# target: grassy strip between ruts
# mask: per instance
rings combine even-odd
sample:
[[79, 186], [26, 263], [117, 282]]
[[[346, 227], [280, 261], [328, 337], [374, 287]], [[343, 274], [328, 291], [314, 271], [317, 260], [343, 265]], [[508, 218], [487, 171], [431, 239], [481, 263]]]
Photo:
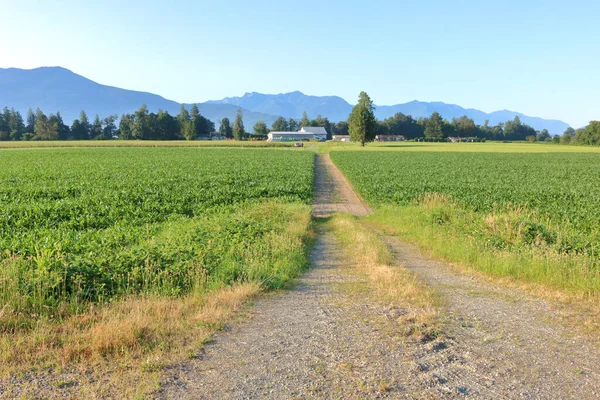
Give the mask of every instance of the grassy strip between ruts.
[[[231, 265], [221, 265], [221, 269], [239, 275], [232, 285], [206, 286], [201, 278], [188, 294], [175, 297], [155, 295], [143, 295], [128, 297], [103, 305], [90, 305], [87, 311], [57, 319], [40, 317], [26, 327], [16, 322], [14, 330], [6, 329], [0, 335], [0, 397], [49, 397], [70, 396], [78, 398], [102, 397], [123, 398], [144, 397], [158, 388], [161, 370], [165, 366], [195, 355], [204, 342], [237, 313], [244, 302], [268, 287], [284, 287], [308, 266], [307, 244], [311, 237], [310, 207], [302, 204], [280, 204], [275, 201], [241, 208], [230, 217], [235, 220], [242, 217], [250, 222], [263, 225], [266, 231], [247, 242], [246, 250], [237, 245], [233, 251], [241, 251], [246, 265], [237, 265], [235, 256]], [[18, 315], [8, 315], [4, 309], [0, 311], [0, 319], [5, 319], [4, 326], [10, 326], [6, 319], [19, 319]], [[204, 220], [190, 221], [195, 226], [186, 226], [192, 231], [200, 229]], [[212, 221], [205, 228], [216, 229], [218, 224]], [[226, 227], [228, 220], [224, 217], [219, 223]]]
[[422, 341], [427, 341], [435, 338], [440, 335], [442, 328], [440, 316], [441, 301], [435, 292], [420, 281], [412, 272], [395, 262], [393, 254], [379, 234], [363, 225], [359, 219], [348, 214], [337, 214], [332, 217], [329, 224], [349, 260], [349, 265], [353, 266], [352, 272], [365, 276], [368, 288], [365, 292], [376, 301], [382, 301], [395, 307], [400, 307], [402, 311], [396, 321], [398, 325], [403, 327], [405, 336], [416, 338]]

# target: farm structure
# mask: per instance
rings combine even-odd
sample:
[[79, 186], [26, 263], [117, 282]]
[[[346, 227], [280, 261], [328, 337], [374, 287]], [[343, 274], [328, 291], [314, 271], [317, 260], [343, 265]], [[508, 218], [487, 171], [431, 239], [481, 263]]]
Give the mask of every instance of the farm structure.
[[476, 137], [448, 137], [448, 141], [453, 143], [464, 142], [476, 142], [481, 140]]
[[327, 137], [327, 132], [324, 128], [320, 127], [303, 127], [300, 131], [296, 132], [269, 132], [267, 140], [269, 142], [286, 142], [307, 141], [314, 140], [325, 141]]
[[327, 132], [325, 128], [323, 127], [302, 127], [299, 132], [306, 133], [311, 133], [313, 134], [315, 139], [320, 139], [318, 140], [323, 141], [327, 140]]
[[333, 135], [332, 139], [335, 141], [348, 142], [350, 141], [350, 136], [348, 135]]
[[403, 141], [405, 140], [404, 136], [400, 135], [376, 135], [375, 140], [377, 142], [396, 142]]

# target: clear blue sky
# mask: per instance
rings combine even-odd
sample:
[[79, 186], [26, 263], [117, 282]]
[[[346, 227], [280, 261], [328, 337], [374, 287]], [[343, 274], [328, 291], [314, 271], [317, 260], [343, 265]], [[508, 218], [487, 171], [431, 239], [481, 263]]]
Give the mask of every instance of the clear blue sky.
[[361, 90], [366, 90], [377, 104], [394, 104], [413, 100], [442, 101], [489, 112], [502, 108], [540, 117], [562, 119], [578, 128], [600, 115], [600, 0], [424, 0], [404, 1], [306, 0], [300, 1], [270, 0], [156, 1], [126, 0], [82, 1], [78, 0], [32, 1], [0, 0], [2, 19], [0, 26], [0, 67], [30, 68], [53, 65], [63, 66], [100, 83], [131, 89], [149, 91], [180, 102], [198, 102], [251, 92], [278, 93], [296, 90], [315, 95], [338, 95], [353, 103]]

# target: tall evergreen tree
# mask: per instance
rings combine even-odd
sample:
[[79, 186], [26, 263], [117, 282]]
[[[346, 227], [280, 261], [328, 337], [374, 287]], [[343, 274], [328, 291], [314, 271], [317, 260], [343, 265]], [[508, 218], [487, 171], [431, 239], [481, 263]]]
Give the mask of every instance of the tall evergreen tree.
[[243, 116], [242, 109], [238, 108], [235, 120], [234, 119], [233, 129], [232, 129], [235, 140], [243, 140], [245, 136], [245, 131], [243, 121]]
[[292, 118], [289, 118], [288, 123], [288, 130], [292, 132], [298, 131], [299, 127], [298, 121]]
[[34, 131], [35, 124], [36, 120], [36, 116], [32, 110], [33, 109], [29, 108], [26, 121], [27, 121], [26, 128], [26, 132], [29, 133], [33, 133]]
[[303, 114], [302, 119], [300, 123], [300, 127], [306, 127], [310, 126], [310, 121], [308, 117], [306, 110]]
[[233, 133], [231, 125], [229, 118], [226, 117], [221, 120], [220, 125], [219, 131], [221, 136], [223, 136], [227, 139], [232, 139], [233, 137]]
[[372, 101], [366, 92], [362, 91], [359, 95], [359, 99], [357, 105], [353, 108], [348, 121], [351, 141], [360, 142], [363, 147], [366, 142], [370, 142], [374, 140], [377, 132], [377, 125], [374, 113], [375, 108]]
[[104, 137], [102, 127], [102, 122], [98, 114], [96, 114], [94, 121], [91, 126], [90, 135], [91, 139], [104, 139]]
[[287, 131], [289, 126], [288, 127], [288, 123], [286, 119], [282, 117], [278, 117], [273, 123], [271, 129], [273, 131], [280, 132]]
[[83, 109], [80, 114], [80, 116], [79, 121], [81, 126], [79, 135], [78, 140], [90, 140], [91, 125], [86, 113]]
[[441, 139], [444, 135], [443, 130], [444, 126], [444, 122], [441, 116], [438, 112], [434, 112], [427, 120], [424, 133], [425, 137], [428, 138]]

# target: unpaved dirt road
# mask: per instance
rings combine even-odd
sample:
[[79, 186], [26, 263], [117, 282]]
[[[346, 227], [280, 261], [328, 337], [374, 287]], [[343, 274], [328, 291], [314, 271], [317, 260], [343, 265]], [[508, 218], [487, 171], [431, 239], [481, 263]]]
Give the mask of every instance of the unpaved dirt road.
[[[497, 288], [490, 284], [455, 272], [448, 265], [425, 258], [417, 248], [390, 237], [384, 237], [398, 261], [438, 291], [445, 301], [446, 334], [429, 344], [403, 340], [402, 331], [393, 318], [398, 309], [371, 302], [366, 298], [349, 295], [340, 288], [361, 278], [346, 272], [341, 250], [331, 233], [321, 227], [311, 255], [313, 267], [291, 291], [261, 299], [250, 311], [251, 317], [237, 322], [204, 348], [197, 358], [171, 367], [166, 372], [158, 398], [223, 399], [271, 398], [276, 399], [301, 398], [463, 398], [502, 399], [508, 398], [543, 399], [600, 399], [600, 357], [598, 348], [562, 327], [548, 304], [517, 291]], [[325, 154], [316, 159], [315, 217], [324, 217], [336, 212], [347, 212], [363, 216], [370, 211]]]

